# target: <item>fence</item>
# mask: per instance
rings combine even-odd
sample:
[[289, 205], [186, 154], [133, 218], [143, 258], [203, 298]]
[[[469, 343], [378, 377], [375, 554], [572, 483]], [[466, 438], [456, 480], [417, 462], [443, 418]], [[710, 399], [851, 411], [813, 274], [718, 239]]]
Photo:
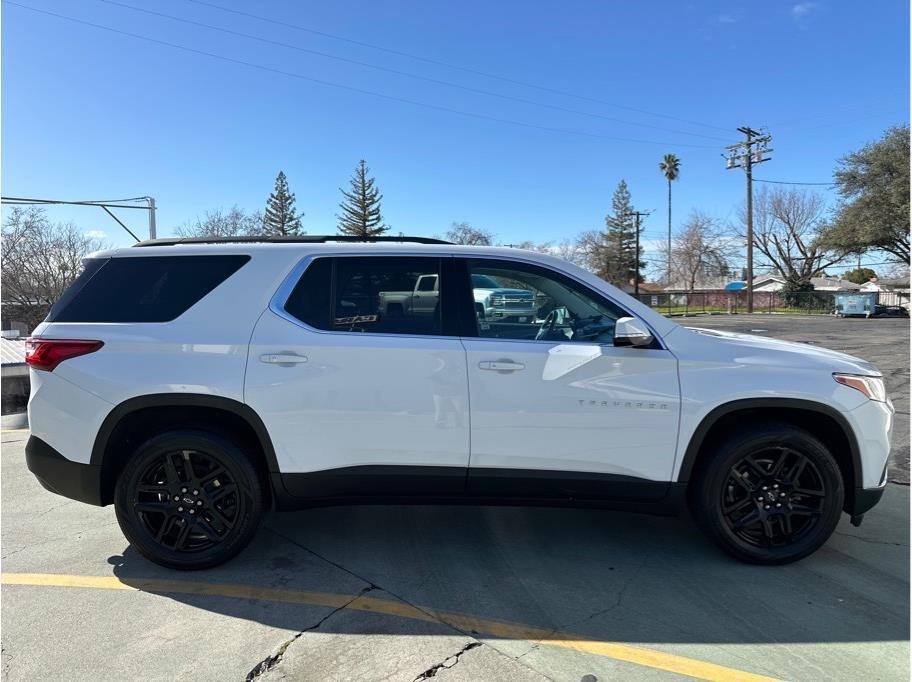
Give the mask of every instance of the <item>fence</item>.
[[[745, 291], [704, 291], [687, 293], [680, 292], [639, 294], [638, 298], [641, 302], [666, 315], [684, 315], [722, 313], [747, 313], [747, 295]], [[786, 294], [782, 292], [754, 292], [754, 313], [801, 314], [833, 314], [836, 309], [835, 296], [839, 293], [853, 293], [847, 292], [812, 291]], [[876, 313], [893, 313], [902, 314], [902, 308], [908, 313], [910, 302], [910, 294], [901, 292], [878, 292]]]

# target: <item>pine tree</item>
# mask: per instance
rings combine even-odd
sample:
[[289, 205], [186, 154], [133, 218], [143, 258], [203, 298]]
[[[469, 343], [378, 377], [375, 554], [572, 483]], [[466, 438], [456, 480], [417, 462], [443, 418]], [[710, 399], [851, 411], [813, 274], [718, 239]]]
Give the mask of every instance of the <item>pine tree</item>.
[[[625, 180], [620, 180], [612, 199], [612, 212], [605, 216], [606, 229], [601, 233], [601, 252], [599, 276], [606, 280], [619, 286], [631, 285], [636, 277], [643, 282], [641, 273], [636, 271], [636, 225], [630, 193]], [[642, 260], [642, 245], [640, 251], [640, 271], [645, 264]]]
[[295, 210], [295, 194], [289, 192], [288, 184], [284, 172], [280, 171], [276, 177], [275, 188], [268, 198], [263, 223], [264, 233], [271, 236], [282, 236], [303, 234], [300, 217]]
[[339, 220], [338, 229], [341, 234], [364, 237], [378, 236], [390, 228], [383, 223], [383, 217], [381, 213], [381, 205], [382, 195], [375, 186], [375, 179], [368, 176], [369, 169], [365, 161], [361, 159], [350, 181], [350, 192], [340, 188], [345, 200], [339, 204], [342, 213], [336, 215]]

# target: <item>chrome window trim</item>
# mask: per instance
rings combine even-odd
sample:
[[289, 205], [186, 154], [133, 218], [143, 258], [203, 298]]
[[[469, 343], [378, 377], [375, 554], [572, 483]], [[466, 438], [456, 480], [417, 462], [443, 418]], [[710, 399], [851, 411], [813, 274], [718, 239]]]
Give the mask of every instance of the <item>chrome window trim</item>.
[[[323, 330], [311, 326], [287, 312], [284, 307], [298, 281], [313, 261], [319, 258], [362, 257], [417, 257], [483, 259], [503, 261], [511, 260], [556, 272], [570, 279], [588, 291], [593, 289], [590, 285], [572, 274], [550, 265], [545, 265], [533, 259], [521, 257], [509, 258], [499, 255], [479, 254], [475, 255], [417, 251], [406, 254], [385, 253], [367, 252], [351, 252], [310, 254], [304, 257], [296, 264], [285, 278], [270, 300], [268, 309], [278, 316], [295, 325], [313, 333], [362, 337], [433, 339], [470, 339], [494, 342], [510, 342], [555, 345], [554, 341], [528, 339], [503, 339], [477, 336], [473, 337], [365, 332], [354, 332]], [[649, 323], [607, 294], [597, 290], [598, 295], [603, 297], [622, 310], [628, 315], [641, 321], [648, 328], [663, 350], [668, 350], [662, 338]], [[589, 344], [614, 348], [613, 344]]]

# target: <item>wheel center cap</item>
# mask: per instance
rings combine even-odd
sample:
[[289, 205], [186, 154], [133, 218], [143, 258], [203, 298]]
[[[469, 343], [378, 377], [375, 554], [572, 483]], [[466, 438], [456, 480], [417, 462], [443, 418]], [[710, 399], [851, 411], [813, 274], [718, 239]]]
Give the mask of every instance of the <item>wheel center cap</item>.
[[182, 502], [187, 505], [189, 506], [193, 506], [195, 501], [193, 497], [186, 496], [182, 498]]
[[770, 490], [765, 493], [766, 499], [770, 502], [776, 502], [778, 498], [777, 492], [772, 490]]

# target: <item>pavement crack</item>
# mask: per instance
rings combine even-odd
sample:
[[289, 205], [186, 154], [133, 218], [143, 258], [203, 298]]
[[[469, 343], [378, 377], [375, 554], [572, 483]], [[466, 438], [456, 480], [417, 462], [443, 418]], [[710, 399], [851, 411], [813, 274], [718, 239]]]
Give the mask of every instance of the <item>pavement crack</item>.
[[435, 677], [441, 669], [450, 669], [457, 665], [462, 655], [468, 651], [477, 647], [481, 646], [481, 642], [475, 641], [470, 641], [457, 652], [439, 663], [432, 666], [414, 678], [413, 682], [418, 682]]
[[837, 535], [850, 538], [871, 544], [904, 547], [908, 547], [910, 546], [902, 543], [874, 540], [848, 533], [838, 531], [834, 531], [834, 534]]
[[263, 659], [252, 668], [245, 678], [245, 682], [252, 682], [258, 679], [268, 671], [280, 662], [290, 646], [303, 635], [308, 632], [318, 629], [332, 616], [348, 607], [349, 605], [368, 592], [374, 589], [373, 585], [364, 588], [357, 594], [344, 604], [332, 610], [313, 625], [298, 632], [286, 641], [272, 654]]

